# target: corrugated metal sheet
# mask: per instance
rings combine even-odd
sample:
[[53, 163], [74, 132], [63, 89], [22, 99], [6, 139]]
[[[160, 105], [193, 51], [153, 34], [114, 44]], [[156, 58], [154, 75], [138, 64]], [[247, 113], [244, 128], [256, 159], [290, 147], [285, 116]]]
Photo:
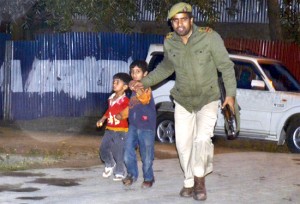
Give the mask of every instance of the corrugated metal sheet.
[[283, 62], [299, 82], [300, 80], [300, 71], [299, 67], [300, 57], [300, 48], [298, 44], [292, 43], [262, 40], [248, 39], [225, 39], [224, 42], [226, 47], [231, 49], [242, 50], [247, 50], [260, 56], [263, 56], [279, 60]]
[[[237, 0], [237, 5], [233, 8], [236, 12], [233, 14], [229, 14], [229, 8], [232, 8], [232, 0], [218, 0], [216, 6], [216, 12], [218, 16], [219, 20], [218, 22], [223, 23], [269, 23], [268, 13], [267, 0]], [[136, 21], [154, 21], [158, 17], [152, 12], [151, 12], [145, 8], [145, 0], [139, 0], [138, 15]], [[205, 22], [208, 20], [206, 15], [205, 17], [198, 7], [193, 7], [193, 15], [196, 22]], [[291, 0], [289, 8], [299, 12], [300, 8], [299, 4], [297, 0]], [[80, 20], [88, 20], [88, 18], [81, 15], [75, 15], [73, 19]], [[279, 5], [282, 10], [285, 7], [284, 0], [278, 0]]]
[[6, 41], [11, 39], [11, 35], [9, 34], [0, 33], [0, 89], [0, 118], [3, 118], [4, 112], [3, 114], [4, 106], [4, 88], [7, 88], [5, 87], [4, 86], [4, 67], [4, 61], [5, 57]]
[[[232, 8], [232, 0], [218, 0], [216, 6], [216, 12], [219, 18], [219, 22], [222, 23], [268, 23], [269, 21], [267, 13], [267, 0], [237, 0], [237, 3], [235, 7], [236, 11], [234, 14], [229, 15], [228, 8]], [[145, 8], [145, 0], [137, 0], [139, 1], [138, 5], [140, 6], [137, 21], [155, 21], [156, 15]], [[193, 14], [195, 22], [207, 22], [207, 16], [203, 15], [199, 8], [193, 6]], [[292, 0], [290, 8], [296, 10], [294, 11], [299, 11], [299, 4], [296, 0]], [[76, 15], [73, 19], [84, 20], [82, 19], [88, 20], [84, 16], [80, 16]], [[284, 7], [284, 0], [278, 0], [281, 9]], [[167, 16], [166, 19], [167, 21]]]
[[[163, 43], [164, 36], [159, 35], [133, 34], [93, 33], [64, 33], [66, 34], [44, 35], [37, 35], [35, 41], [8, 41], [4, 44], [6, 37], [2, 38], [2, 63], [0, 74], [1, 96], [1, 117], [12, 120], [25, 119], [31, 119], [43, 117], [66, 117], [89, 116], [101, 115], [105, 110], [107, 106], [107, 98], [111, 92], [112, 82], [112, 76], [118, 72], [128, 72], [129, 64], [136, 59], [145, 59], [147, 54], [148, 48], [151, 43]], [[299, 45], [279, 42], [256, 40], [234, 39], [225, 39], [226, 46], [230, 48], [241, 49], [249, 49], [256, 53], [280, 60], [284, 62], [296, 76], [299, 81], [300, 79], [298, 64], [299, 64], [300, 49]], [[6, 49], [5, 58], [3, 56], [3, 47]], [[292, 53], [294, 57], [290, 56]]]
[[220, 22], [225, 23], [226, 21], [226, 23], [230, 22], [231, 23], [235, 22], [244, 23], [268, 23], [267, 6], [266, 1], [264, 0], [260, 1], [254, 0], [238, 0], [237, 3], [235, 7], [236, 11], [233, 15], [229, 15], [229, 14], [226, 9], [231, 7], [231, 1], [226, 1], [225, 5], [223, 4], [219, 4], [218, 9], [220, 13]]
[[[217, 22], [224, 23], [262, 23], [267, 24], [269, 23], [268, 14], [267, 0], [237, 0], [235, 7], [232, 7], [232, 0], [228, 0], [222, 1], [223, 0], [217, 2], [216, 10], [219, 16], [219, 21]], [[206, 21], [205, 17], [202, 14], [197, 8], [193, 8], [193, 14], [196, 22], [202, 22]], [[300, 8], [299, 4], [296, 0], [292, 0], [289, 7], [293, 10], [299, 12]], [[284, 0], [278, 0], [279, 5], [282, 10], [285, 4], [284, 5]], [[235, 12], [232, 14], [229, 13], [229, 8], [234, 8]], [[147, 19], [153, 22], [154, 19]]]
[[[6, 96], [8, 96], [5, 119], [31, 119], [52, 116], [62, 116], [66, 117], [99, 115], [105, 111], [107, 98], [111, 92], [112, 82], [112, 76], [118, 72], [129, 72], [129, 64], [135, 59], [145, 59], [148, 49], [150, 43], [163, 43], [163, 36], [151, 35], [100, 33], [67, 33], [51, 35], [48, 34], [36, 36], [36, 41], [8, 41], [6, 46], [7, 48], [7, 55], [12, 57], [5, 59], [9, 65], [2, 68], [8, 72], [10, 83]], [[3, 79], [4, 75], [0, 74]]]

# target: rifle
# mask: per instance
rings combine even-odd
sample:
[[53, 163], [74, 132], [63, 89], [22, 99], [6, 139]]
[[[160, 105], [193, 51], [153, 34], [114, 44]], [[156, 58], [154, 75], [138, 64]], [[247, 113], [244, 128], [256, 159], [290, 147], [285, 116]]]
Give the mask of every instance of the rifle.
[[[227, 130], [227, 139], [229, 140], [233, 140], [237, 138], [236, 125], [236, 120], [235, 116], [231, 110], [228, 104], [221, 110], [221, 111], [224, 116], [225, 122], [225, 127]], [[223, 104], [225, 100], [226, 96], [226, 92], [223, 80], [220, 72], [218, 72], [218, 81], [220, 92], [221, 98], [221, 103]]]

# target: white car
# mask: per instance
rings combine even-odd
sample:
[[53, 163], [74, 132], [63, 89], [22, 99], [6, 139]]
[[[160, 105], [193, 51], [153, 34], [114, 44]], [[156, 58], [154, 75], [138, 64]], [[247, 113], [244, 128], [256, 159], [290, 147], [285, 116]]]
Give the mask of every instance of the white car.
[[[229, 57], [234, 63], [237, 82], [237, 100], [240, 107], [240, 128], [239, 137], [276, 141], [278, 145], [282, 145], [286, 142], [290, 151], [294, 153], [300, 153], [300, 84], [289, 72], [281, 62], [273, 59], [242, 54], [230, 54]], [[175, 82], [175, 75], [173, 75], [152, 89], [158, 113], [157, 122], [157, 141], [171, 143], [175, 142], [174, 120], [174, 105], [170, 96], [170, 92]], [[163, 58], [163, 48], [161, 44], [151, 44], [149, 50], [146, 60], [149, 65], [149, 70], [152, 71], [160, 63]], [[224, 127], [224, 118], [220, 109], [215, 129], [215, 135], [227, 136]]]

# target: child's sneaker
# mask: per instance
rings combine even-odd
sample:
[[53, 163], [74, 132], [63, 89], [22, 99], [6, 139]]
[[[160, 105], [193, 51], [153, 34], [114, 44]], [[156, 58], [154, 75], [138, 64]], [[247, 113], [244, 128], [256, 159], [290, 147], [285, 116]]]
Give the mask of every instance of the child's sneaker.
[[120, 174], [116, 174], [113, 179], [115, 181], [122, 181], [125, 177], [125, 176]]
[[115, 166], [111, 167], [105, 167], [104, 171], [102, 175], [105, 179], [106, 178], [110, 177], [113, 173], [114, 168]]

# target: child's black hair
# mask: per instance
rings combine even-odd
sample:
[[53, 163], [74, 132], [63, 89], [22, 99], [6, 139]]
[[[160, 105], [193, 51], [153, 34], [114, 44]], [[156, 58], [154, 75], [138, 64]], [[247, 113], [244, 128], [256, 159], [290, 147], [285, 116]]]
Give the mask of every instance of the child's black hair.
[[[118, 72], [120, 73], [116, 73], [113, 77], [113, 80], [118, 79], [122, 80], [125, 83], [123, 84], [129, 85], [129, 83], [132, 79], [130, 75], [126, 73], [122, 72]], [[130, 98], [131, 94], [131, 90], [129, 88], [127, 89], [126, 89], [125, 93], [128, 98]]]
[[122, 80], [124, 83], [124, 84], [129, 85], [129, 83], [132, 79], [130, 75], [126, 73], [120, 72], [118, 73], [117, 73], [113, 76], [113, 80], [118, 79]]
[[147, 62], [146, 62], [143, 60], [136, 60], [132, 62], [129, 67], [131, 72], [131, 69], [135, 67], [135, 66], [139, 67], [142, 71], [144, 74], [147, 70], [148, 72], [148, 66]]

